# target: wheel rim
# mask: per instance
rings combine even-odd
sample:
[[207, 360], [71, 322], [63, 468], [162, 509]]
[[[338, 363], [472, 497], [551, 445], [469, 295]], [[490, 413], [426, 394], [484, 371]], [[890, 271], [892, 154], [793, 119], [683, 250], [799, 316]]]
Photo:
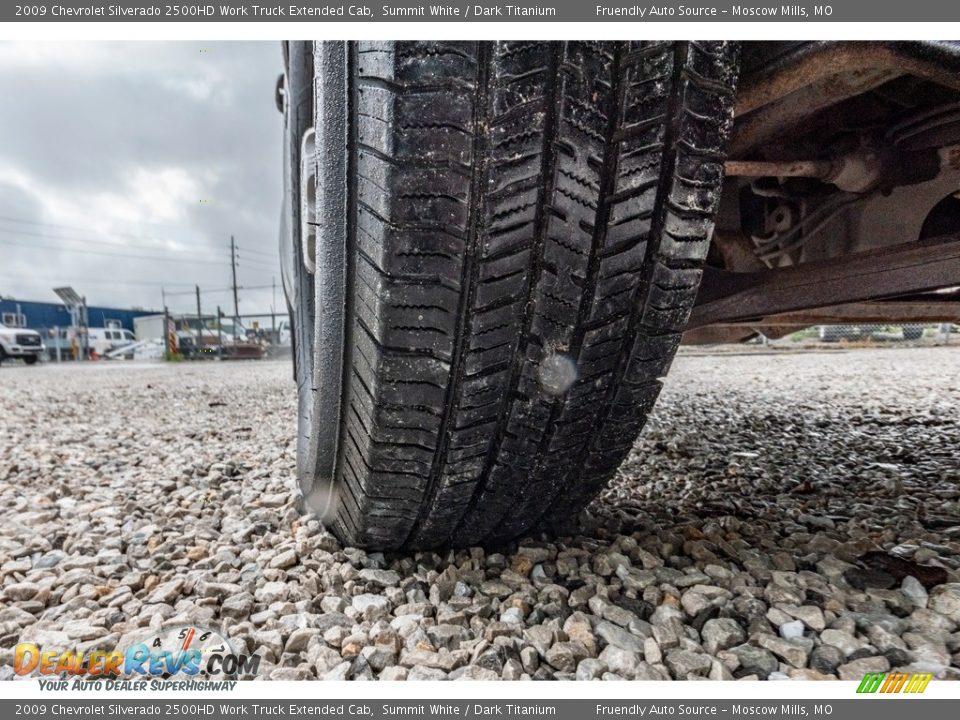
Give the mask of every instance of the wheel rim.
[[316, 134], [314, 128], [310, 128], [305, 134], [301, 143], [300, 158], [300, 186], [299, 190], [300, 206], [300, 224], [301, 258], [304, 269], [311, 275], [316, 275], [316, 228], [317, 224], [316, 209]]

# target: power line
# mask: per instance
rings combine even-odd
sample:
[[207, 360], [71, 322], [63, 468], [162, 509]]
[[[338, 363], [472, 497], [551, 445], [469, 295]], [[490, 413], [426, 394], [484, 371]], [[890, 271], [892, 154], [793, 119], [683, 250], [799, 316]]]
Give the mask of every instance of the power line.
[[[112, 232], [111, 235], [120, 236], [124, 236], [136, 239], [161, 239], [154, 236], [145, 236], [139, 229], [141, 225], [148, 225], [157, 228], [163, 228], [170, 231], [179, 232], [183, 230], [183, 226], [177, 226], [164, 223], [159, 223], [142, 221], [135, 226], [130, 224], [126, 224], [127, 227], [136, 227], [139, 232], [133, 233]], [[0, 220], [4, 220], [15, 223], [84, 231], [89, 232], [90, 228], [85, 226], [45, 222], [30, 219], [7, 216], [0, 216]], [[118, 224], [115, 220], [109, 220], [112, 226]]]
[[231, 269], [232, 273], [232, 291], [234, 307], [234, 318], [236, 319], [239, 315], [239, 306], [237, 280], [237, 271], [236, 248], [234, 236], [230, 235], [230, 242]]
[[124, 253], [115, 253], [102, 251], [60, 247], [49, 245], [39, 245], [35, 244], [25, 245], [12, 241], [4, 240], [0, 240], [0, 244], [13, 245], [26, 249], [34, 249], [55, 250], [63, 252], [118, 257], [156, 261], [179, 262], [187, 262], [193, 264], [206, 264], [224, 266], [224, 261], [219, 261], [196, 259], [185, 257], [161, 257]]
[[[219, 288], [205, 288], [201, 285], [201, 290], [203, 294], [225, 293], [233, 291], [233, 287]], [[272, 285], [262, 285], [250, 286], [238, 285], [236, 290], [251, 290], [270, 289]], [[172, 292], [167, 292], [166, 295], [172, 297], [182, 295], [194, 295], [193, 289], [188, 291]]]
[[[168, 286], [176, 286], [193, 287], [195, 283], [175, 282], [161, 282], [149, 280], [117, 280], [110, 278], [104, 278], [83, 276], [82, 283], [97, 283], [123, 285], [134, 285], [141, 286], [148, 285], [160, 287], [165, 285]], [[32, 281], [44, 278], [48, 281], [52, 280], [56, 281], [71, 282], [62, 275], [39, 275], [31, 271], [28, 273], [21, 274], [11, 273], [0, 273], [0, 277], [12, 278], [21, 280]]]
[[[155, 244], [137, 244], [124, 241], [122, 244], [84, 237], [31, 232], [17, 229], [0, 227], [0, 233], [23, 235], [46, 239], [97, 245], [120, 249], [133, 248], [163, 252], [170, 251], [177, 252], [180, 258], [201, 258], [207, 260], [216, 255], [216, 251], [204, 256], [191, 255], [187, 256], [181, 254], [183, 250], [189, 249], [182, 246], [173, 248], [160, 246]], [[7, 216], [0, 216], [0, 221], [77, 230], [90, 232], [89, 228], [82, 228], [75, 226], [26, 220]], [[279, 262], [278, 254], [252, 249], [245, 249], [236, 244], [236, 259], [239, 267], [242, 256], [247, 253], [263, 257], [274, 261], [274, 268]], [[99, 234], [98, 237], [109, 237], [143, 239], [152, 239], [162, 242], [169, 242], [161, 238], [114, 232]], [[250, 258], [254, 263], [261, 263], [257, 258]], [[255, 265], [257, 269], [261, 266]]]
[[[166, 291], [165, 295], [171, 297], [185, 295], [193, 295], [195, 291], [190, 289], [189, 291], [167, 292]], [[204, 293], [215, 293], [229, 291], [231, 290], [231, 288], [219, 289], [207, 289], [201, 288]]]
[[242, 267], [249, 270], [264, 271], [268, 271], [272, 273], [278, 272], [280, 268], [279, 261], [275, 264], [260, 263], [247, 261], [245, 264], [238, 256], [237, 261], [238, 267]]
[[[90, 228], [78, 226], [45, 222], [7, 216], [0, 216], [0, 220], [13, 223], [65, 229], [72, 230], [79, 230], [85, 232], [90, 232]], [[156, 239], [154, 238], [146, 237], [141, 234], [125, 233], [120, 233], [114, 232], [110, 235], [121, 237], [129, 237], [135, 239]]]
[[[0, 232], [22, 234], [50, 239], [57, 239], [116, 247], [120, 244], [81, 237], [65, 235], [52, 235], [45, 233], [31, 233], [15, 229], [0, 227]], [[0, 216], [0, 221], [70, 230], [75, 230], [88, 233], [93, 232], [89, 227], [85, 227], [29, 220], [7, 216]], [[161, 242], [169, 242], [162, 238], [137, 234], [112, 231], [107, 233], [98, 233], [96, 237], [106, 237], [129, 238], [136, 240], [153, 240]], [[246, 248], [236, 244], [236, 253], [238, 260], [245, 253], [262, 256], [278, 262], [278, 252], [268, 252], [252, 248]], [[180, 248], [169, 248], [152, 244], [132, 244], [124, 241], [123, 247], [134, 247], [150, 250], [180, 250]]]
[[238, 255], [242, 255], [242, 253], [251, 253], [256, 254], [263, 255], [272, 259], [277, 259], [279, 253], [270, 253], [263, 251], [252, 249], [246, 249], [238, 245], [237, 250]]
[[[268, 263], [267, 258], [251, 257], [247, 257], [246, 261], [253, 264], [252, 267], [265, 267], [263, 266], [279, 267], [279, 257], [270, 258], [271, 262]], [[238, 263], [244, 259], [244, 254], [238, 251], [236, 254]]]
[[[180, 248], [171, 248], [154, 245], [135, 244], [124, 241], [120, 243], [109, 242], [97, 240], [59, 235], [52, 235], [44, 233], [37, 233], [26, 231], [0, 227], [0, 233], [11, 234], [19, 236], [37, 237], [37, 238], [103, 246], [120, 249], [133, 248], [164, 252], [169, 251], [180, 253]], [[201, 257], [209, 259], [212, 255], [197, 256], [193, 255], [188, 256], [180, 255], [182, 257], [196, 258]], [[21, 244], [11, 241], [2, 241], [6, 244]], [[25, 248], [30, 245], [20, 245]], [[71, 248], [63, 248], [68, 250]]]

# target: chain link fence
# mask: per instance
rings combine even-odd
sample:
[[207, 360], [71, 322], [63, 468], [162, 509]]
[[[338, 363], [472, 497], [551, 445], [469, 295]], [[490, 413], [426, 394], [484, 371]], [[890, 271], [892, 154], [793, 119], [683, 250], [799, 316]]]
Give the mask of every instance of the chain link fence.
[[820, 325], [802, 329], [775, 340], [762, 337], [756, 341], [778, 347], [790, 347], [797, 348], [822, 346], [827, 347], [937, 346], [959, 342], [960, 327], [951, 323], [935, 323], [933, 324], [913, 324], [893, 325], [889, 324], [835, 325]]

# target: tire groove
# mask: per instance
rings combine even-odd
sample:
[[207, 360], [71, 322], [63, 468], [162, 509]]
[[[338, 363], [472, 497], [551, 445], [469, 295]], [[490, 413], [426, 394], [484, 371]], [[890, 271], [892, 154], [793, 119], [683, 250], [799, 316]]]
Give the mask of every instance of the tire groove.
[[[617, 174], [619, 144], [615, 139], [621, 116], [626, 94], [626, 87], [620, 72], [620, 64], [626, 51], [622, 43], [617, 43], [613, 51], [609, 74], [611, 80], [610, 103], [607, 125], [602, 136], [604, 154], [599, 178], [600, 184], [593, 222], [594, 227], [583, 292], [580, 297], [573, 340], [567, 353], [577, 359], [582, 351], [586, 334], [584, 326], [590, 316], [597, 288], [602, 259], [601, 249], [604, 244]], [[537, 488], [541, 485], [543, 475], [552, 463], [548, 449], [555, 437], [559, 418], [566, 404], [565, 398], [561, 397], [554, 400], [546, 427], [538, 449], [531, 485]], [[543, 512], [536, 513], [536, 519], [532, 524], [526, 518], [529, 501], [510, 518], [505, 518], [492, 533], [495, 540], [511, 538], [526, 527], [536, 524]], [[538, 503], [541, 499], [536, 492], [529, 500]], [[544, 505], [544, 510], [552, 503], [552, 499]]]
[[541, 155], [542, 163], [539, 175], [541, 196], [534, 222], [534, 229], [527, 269], [528, 285], [520, 339], [511, 367], [511, 371], [487, 458], [484, 463], [470, 499], [445, 541], [449, 542], [463, 527], [464, 523], [475, 511], [485, 489], [494, 464], [499, 454], [508, 424], [510, 407], [517, 393], [535, 313], [534, 295], [543, 270], [542, 258], [549, 228], [548, 218], [545, 208], [552, 194], [555, 185], [558, 166], [554, 139], [558, 131], [560, 110], [563, 98], [562, 87], [558, 69], [566, 47], [565, 43], [551, 46], [548, 83], [545, 89], [544, 107], [549, 111], [545, 116]]
[[480, 240], [480, 218], [478, 214], [483, 204], [483, 191], [487, 170], [487, 162], [490, 146], [488, 120], [490, 114], [489, 101], [489, 61], [490, 49], [488, 43], [478, 42], [474, 98], [474, 135], [472, 151], [473, 163], [470, 190], [470, 201], [467, 244], [462, 276], [453, 354], [444, 406], [444, 416], [441, 421], [437, 447], [418, 515], [401, 545], [407, 546], [418, 537], [431, 513], [444, 467], [444, 461], [455, 419], [454, 405], [459, 399], [464, 370], [464, 360], [469, 344], [472, 319], [470, 311], [477, 283], [480, 264], [477, 257]]

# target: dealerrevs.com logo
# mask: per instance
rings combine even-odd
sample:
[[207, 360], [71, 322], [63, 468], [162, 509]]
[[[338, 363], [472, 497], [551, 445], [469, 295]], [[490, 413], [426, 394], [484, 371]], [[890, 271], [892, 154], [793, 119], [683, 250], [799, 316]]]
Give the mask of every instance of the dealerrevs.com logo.
[[[79, 681], [71, 684], [71, 688], [95, 689], [101, 679], [110, 685], [109, 689], [145, 690], [149, 680], [151, 689], [219, 689], [232, 689], [234, 678], [255, 676], [258, 672], [261, 659], [260, 655], [240, 653], [220, 630], [189, 625], [164, 628], [159, 631], [146, 631], [143, 638], [123, 648], [82, 652], [70, 649], [43, 649], [29, 642], [17, 644], [14, 654], [14, 671], [21, 676], [59, 677], [61, 682], [42, 684], [49, 689], [65, 689], [68, 679]], [[185, 686], [175, 685], [176, 681], [193, 680], [203, 677], [204, 683], [190, 682]], [[224, 683], [209, 682], [218, 680]]]

